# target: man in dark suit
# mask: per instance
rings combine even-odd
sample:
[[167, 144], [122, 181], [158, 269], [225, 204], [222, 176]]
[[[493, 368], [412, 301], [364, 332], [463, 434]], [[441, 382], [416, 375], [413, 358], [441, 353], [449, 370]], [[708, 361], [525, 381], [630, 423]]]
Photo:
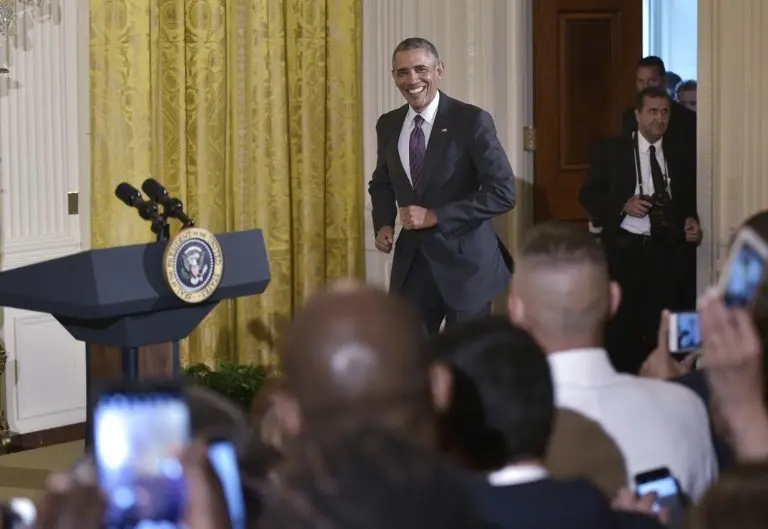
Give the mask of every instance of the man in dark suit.
[[[377, 165], [369, 185], [377, 250], [388, 253], [395, 249], [389, 291], [401, 294], [418, 307], [426, 334], [436, 334], [445, 318], [446, 325], [490, 314], [492, 300], [505, 289], [512, 271], [512, 259], [494, 231], [492, 219], [514, 208], [516, 197], [513, 170], [497, 136], [493, 120], [488, 112], [451, 98], [437, 90], [444, 70], [434, 45], [422, 38], [408, 38], [394, 50], [392, 75], [407, 104], [380, 117], [376, 125], [378, 148]], [[398, 213], [403, 228], [395, 245], [394, 228]]]
[[662, 309], [678, 307], [680, 293], [678, 288], [686, 268], [678, 266], [686, 244], [696, 244], [702, 239], [696, 208], [694, 167], [681, 145], [666, 141], [670, 109], [670, 98], [664, 89], [650, 85], [638, 93], [635, 113], [639, 130], [629, 136], [621, 136], [607, 140], [597, 148], [580, 193], [580, 201], [590, 216], [600, 218], [603, 226], [602, 239], [606, 247], [612, 277], [622, 288], [622, 301], [616, 317], [609, 327], [607, 348], [617, 370], [636, 373], [655, 344]]
[[[695, 171], [697, 151], [697, 128], [696, 113], [692, 111], [673, 99], [670, 99], [670, 111], [667, 131], [665, 135], [665, 142], [670, 146], [674, 145], [683, 154], [691, 158], [690, 164], [694, 171], [693, 175], [694, 183], [693, 193], [696, 194], [695, 181], [696, 175]], [[677, 286], [678, 292], [678, 307], [670, 307], [677, 310], [695, 310], [696, 298], [696, 244], [687, 244], [682, 249], [678, 266], [681, 270], [680, 280]], [[638, 92], [649, 86], [654, 86], [674, 92], [676, 86], [668, 86], [668, 75], [663, 60], [655, 56], [649, 56], [639, 60], [637, 66], [636, 83]], [[627, 108], [622, 115], [622, 133], [628, 136], [637, 130], [637, 122], [634, 108]]]

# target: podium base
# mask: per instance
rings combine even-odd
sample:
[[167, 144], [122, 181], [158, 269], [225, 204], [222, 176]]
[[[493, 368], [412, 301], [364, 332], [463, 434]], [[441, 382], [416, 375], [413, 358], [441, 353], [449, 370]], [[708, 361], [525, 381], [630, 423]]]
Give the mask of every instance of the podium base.
[[170, 342], [137, 348], [120, 348], [90, 343], [86, 344], [86, 434], [85, 441], [86, 451], [92, 447], [92, 425], [93, 403], [100, 386], [106, 383], [122, 381], [128, 383], [142, 381], [178, 379], [181, 372], [179, 346], [179, 342]]

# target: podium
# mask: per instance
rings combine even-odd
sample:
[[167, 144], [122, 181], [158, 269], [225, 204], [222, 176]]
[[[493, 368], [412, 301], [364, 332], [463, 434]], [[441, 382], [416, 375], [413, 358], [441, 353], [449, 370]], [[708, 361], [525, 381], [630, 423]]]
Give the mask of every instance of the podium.
[[[145, 370], [143, 379], [179, 376], [178, 341], [188, 336], [220, 301], [264, 293], [271, 278], [265, 243], [261, 229], [220, 234], [216, 236], [224, 256], [223, 273], [218, 287], [209, 298], [193, 305], [176, 297], [167, 284], [164, 274], [164, 254], [168, 241], [87, 251], [15, 269], [0, 273], [0, 306], [51, 314], [75, 339], [86, 343], [87, 431], [90, 436], [92, 384], [100, 377], [94, 377], [93, 367], [99, 356], [114, 351], [120, 359], [120, 377], [127, 381], [139, 380], [140, 374], [140, 348], [147, 357], [170, 351], [170, 372], [165, 368]], [[169, 343], [174, 344], [169, 347], [159, 347]]]

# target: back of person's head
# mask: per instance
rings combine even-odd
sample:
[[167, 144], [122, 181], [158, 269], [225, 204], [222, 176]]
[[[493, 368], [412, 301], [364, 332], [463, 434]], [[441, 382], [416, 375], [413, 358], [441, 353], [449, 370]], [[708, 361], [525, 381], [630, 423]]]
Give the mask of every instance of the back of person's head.
[[609, 434], [596, 422], [570, 409], [558, 409], [555, 416], [554, 426], [546, 457], [546, 465], [553, 478], [584, 478], [594, 483], [606, 497], [614, 498], [621, 488], [626, 487], [629, 480], [624, 456], [617, 444]]
[[450, 399], [437, 398], [448, 403], [445, 414], [441, 418], [444, 449], [478, 472], [496, 470], [510, 463], [542, 460], [546, 452], [552, 426], [554, 411], [553, 385], [546, 358], [541, 348], [528, 333], [512, 325], [506, 318], [490, 317], [486, 319], [463, 323], [450, 327], [430, 341], [428, 349], [438, 368], [443, 365], [450, 379], [449, 389]]
[[620, 300], [620, 287], [609, 279], [607, 258], [602, 246], [588, 230], [567, 222], [548, 222], [534, 226], [527, 235], [520, 250], [510, 292], [508, 307], [510, 316], [513, 322], [531, 332], [547, 352], [563, 348], [601, 346], [605, 323], [616, 313]]
[[312, 297], [296, 315], [284, 338], [281, 349], [284, 392], [294, 399], [301, 416], [301, 430], [316, 427], [329, 431], [347, 426], [353, 427], [362, 422], [372, 422], [397, 428], [410, 428], [412, 424], [405, 425], [403, 414], [419, 423], [429, 422], [426, 416], [431, 410], [428, 364], [421, 353], [423, 338], [418, 316], [408, 304], [384, 291], [352, 282], [346, 281], [334, 285]]
[[330, 442], [325, 438], [304, 438], [294, 457], [274, 472], [278, 486], [264, 495], [264, 508], [259, 527], [271, 529], [360, 529], [424, 529], [477, 528], [482, 526], [462, 473], [428, 448], [411, 442], [393, 433], [373, 428], [360, 428]]
[[768, 463], [764, 462], [736, 466], [725, 471], [690, 514], [688, 529], [764, 529], [768, 520]]

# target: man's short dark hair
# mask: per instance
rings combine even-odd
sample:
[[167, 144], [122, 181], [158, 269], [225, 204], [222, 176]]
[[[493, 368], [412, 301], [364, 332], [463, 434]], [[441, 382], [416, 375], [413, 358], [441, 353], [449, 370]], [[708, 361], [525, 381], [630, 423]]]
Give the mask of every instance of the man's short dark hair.
[[394, 69], [395, 58], [398, 52], [417, 49], [422, 49], [426, 50], [434, 57], [436, 61], [439, 61], [439, 57], [437, 49], [431, 42], [426, 39], [419, 37], [411, 37], [400, 42], [395, 49], [392, 56], [392, 63]]
[[453, 397], [450, 409], [443, 419], [443, 433], [450, 447], [458, 449], [477, 471], [493, 471], [511, 462], [544, 458], [552, 430], [555, 409], [553, 384], [545, 354], [536, 341], [525, 331], [511, 324], [506, 318], [491, 317], [482, 320], [467, 322], [450, 327], [429, 342], [428, 348], [433, 358], [449, 367], [453, 377]]
[[520, 256], [523, 260], [530, 259], [568, 266], [575, 264], [587, 263], [607, 270], [607, 259], [604, 249], [598, 241], [587, 229], [570, 222], [562, 221], [551, 221], [538, 224], [529, 230], [521, 245]]
[[687, 80], [682, 82], [677, 85], [675, 89], [675, 93], [679, 96], [680, 93], [691, 90], [697, 90], [697, 80]]
[[636, 110], [642, 111], [645, 105], [646, 98], [662, 98], [667, 100], [671, 105], [671, 99], [668, 92], [660, 87], [652, 86], [648, 86], [636, 94]]
[[666, 70], [664, 62], [660, 57], [656, 56], [646, 56], [638, 61], [637, 66], [638, 68], [643, 67], [653, 67], [657, 68], [659, 76], [663, 78], [666, 74]]

